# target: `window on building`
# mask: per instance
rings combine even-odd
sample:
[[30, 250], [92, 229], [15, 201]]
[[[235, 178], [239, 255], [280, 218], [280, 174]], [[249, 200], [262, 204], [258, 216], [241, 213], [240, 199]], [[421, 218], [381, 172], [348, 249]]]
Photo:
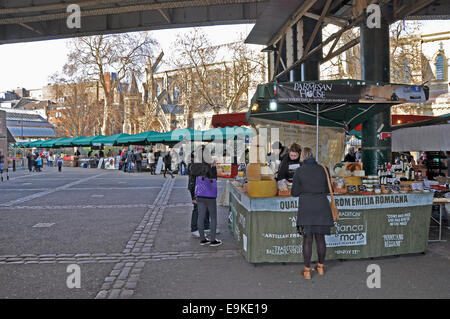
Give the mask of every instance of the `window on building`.
[[158, 85], [156, 89], [156, 95], [159, 96], [161, 92], [160, 86]]
[[175, 83], [173, 91], [174, 104], [175, 103], [179, 102], [178, 101], [179, 93], [178, 87]]
[[440, 55], [437, 56], [436, 61], [436, 80], [445, 80], [444, 63], [444, 56], [440, 54]]

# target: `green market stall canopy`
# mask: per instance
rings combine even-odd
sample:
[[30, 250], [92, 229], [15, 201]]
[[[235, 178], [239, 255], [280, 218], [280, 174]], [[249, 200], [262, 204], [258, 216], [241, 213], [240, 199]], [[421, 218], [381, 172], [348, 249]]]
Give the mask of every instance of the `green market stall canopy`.
[[16, 146], [24, 148], [50, 148], [75, 147], [108, 146], [131, 145], [147, 145], [159, 143], [172, 145], [184, 141], [204, 141], [204, 142], [228, 140], [237, 138], [243, 139], [249, 137], [253, 137], [254, 133], [252, 129], [245, 128], [236, 126], [237, 127], [231, 127], [217, 128], [204, 131], [189, 129], [180, 129], [170, 132], [162, 133], [154, 131], [145, 132], [133, 135], [125, 134], [117, 134], [110, 136], [99, 135], [91, 137], [82, 136], [71, 138], [65, 137], [57, 139], [45, 140], [41, 140], [30, 142], [17, 143]]
[[405, 85], [353, 80], [335, 80], [331, 81], [314, 81], [258, 84], [256, 92], [252, 99], [252, 105], [247, 115], [247, 121], [251, 122], [251, 118], [262, 118], [278, 121], [284, 121], [301, 122], [309, 124], [315, 124], [318, 116], [318, 126], [342, 127], [347, 130], [351, 130], [373, 116], [388, 109], [393, 105], [404, 103], [423, 103], [428, 99], [429, 93], [428, 87], [424, 86]]

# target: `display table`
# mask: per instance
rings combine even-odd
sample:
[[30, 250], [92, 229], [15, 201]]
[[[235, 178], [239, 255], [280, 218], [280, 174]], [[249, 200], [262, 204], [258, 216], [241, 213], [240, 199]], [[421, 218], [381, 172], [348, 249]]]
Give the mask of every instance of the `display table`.
[[[326, 236], [327, 250], [326, 259], [356, 259], [424, 252], [427, 247], [430, 221], [433, 201], [433, 193], [407, 193], [409, 194], [364, 195], [334, 195], [338, 206], [340, 218], [331, 231], [332, 235]], [[258, 198], [251, 198], [240, 188], [232, 182], [230, 194], [230, 210], [229, 219], [233, 234], [246, 260], [251, 263], [274, 262], [303, 262], [302, 239], [297, 232], [296, 225], [298, 206], [298, 198], [290, 197]], [[313, 261], [317, 260], [314, 246]]]

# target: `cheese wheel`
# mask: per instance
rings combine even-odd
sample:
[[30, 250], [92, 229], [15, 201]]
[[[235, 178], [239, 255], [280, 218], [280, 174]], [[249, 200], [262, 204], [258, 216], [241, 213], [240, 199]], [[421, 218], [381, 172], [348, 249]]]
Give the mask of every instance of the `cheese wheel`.
[[255, 181], [249, 180], [248, 183], [247, 194], [248, 192], [249, 197], [259, 198], [260, 197], [274, 197], [276, 196], [278, 192], [277, 183], [275, 180], [267, 180]]

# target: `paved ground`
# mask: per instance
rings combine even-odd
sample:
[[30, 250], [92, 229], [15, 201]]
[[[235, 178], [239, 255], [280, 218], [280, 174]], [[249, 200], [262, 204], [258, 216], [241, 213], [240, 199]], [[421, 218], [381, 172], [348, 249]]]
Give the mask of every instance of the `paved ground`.
[[[187, 189], [187, 176], [178, 176], [174, 179], [166, 179], [146, 173], [134, 174], [93, 169], [64, 168], [61, 174], [55, 169], [46, 169], [41, 173], [16, 172], [10, 175], [10, 181], [0, 183], [0, 298], [234, 298], [450, 298], [450, 242], [430, 244], [426, 254], [353, 261], [329, 261], [325, 277], [314, 276], [310, 282], [301, 279], [299, 273], [303, 264], [267, 264], [252, 266], [242, 257], [227, 225], [227, 209], [219, 208], [219, 226], [224, 244], [216, 248], [200, 246], [198, 240], [191, 237], [189, 226], [192, 207]], [[381, 289], [367, 289], [367, 266], [375, 263], [381, 267]], [[67, 266], [76, 263], [81, 269], [81, 288], [69, 289], [66, 282], [71, 273], [67, 273]], [[225, 182], [220, 180], [219, 187], [223, 187]]]

